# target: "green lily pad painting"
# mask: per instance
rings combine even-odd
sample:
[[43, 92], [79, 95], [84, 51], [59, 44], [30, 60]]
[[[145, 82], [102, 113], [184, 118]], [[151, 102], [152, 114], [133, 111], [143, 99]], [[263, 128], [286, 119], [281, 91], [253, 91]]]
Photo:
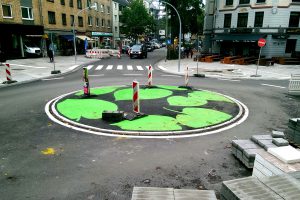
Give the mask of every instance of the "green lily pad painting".
[[[140, 89], [139, 92], [139, 96], [140, 100], [147, 100], [163, 98], [169, 96], [173, 94], [173, 92], [169, 90], [164, 89], [148, 88], [146, 89]], [[133, 90], [130, 88], [126, 89], [119, 90], [114, 93], [115, 99], [116, 101], [125, 100], [132, 100]]]
[[157, 85], [158, 87], [164, 89], [173, 90], [184, 91], [188, 89], [185, 88], [180, 88], [177, 86], [162, 85]]
[[114, 111], [118, 110], [118, 108], [116, 104], [107, 101], [91, 99], [67, 99], [57, 104], [57, 108], [59, 112], [68, 118], [71, 119], [78, 121], [82, 118], [91, 119], [101, 119], [102, 117], [102, 112], [105, 110], [110, 110]]
[[221, 101], [226, 102], [233, 103], [233, 101], [226, 97], [216, 93], [208, 91], [195, 91], [193, 92], [188, 94], [189, 97], [198, 98], [204, 99], [208, 101], [210, 100], [213, 101]]
[[144, 131], [169, 131], [182, 130], [182, 127], [177, 123], [176, 119], [172, 118], [172, 117], [156, 115], [151, 115], [130, 121], [128, 120], [124, 120], [120, 122], [111, 125], [119, 126], [121, 129], [126, 130], [132, 130], [139, 131], [143, 130]]
[[[90, 91], [91, 94], [94, 95], [99, 95], [106, 94], [110, 93], [114, 91], [118, 88], [120, 87], [103, 87], [101, 88], [92, 88]], [[80, 91], [75, 94], [76, 96], [80, 96], [84, 94], [83, 91]]]
[[214, 110], [202, 108], [187, 108], [183, 109], [182, 114], [177, 115], [176, 118], [179, 123], [186, 126], [194, 128], [200, 128], [209, 126], [221, 123], [228, 120], [232, 118], [232, 116], [226, 113]]

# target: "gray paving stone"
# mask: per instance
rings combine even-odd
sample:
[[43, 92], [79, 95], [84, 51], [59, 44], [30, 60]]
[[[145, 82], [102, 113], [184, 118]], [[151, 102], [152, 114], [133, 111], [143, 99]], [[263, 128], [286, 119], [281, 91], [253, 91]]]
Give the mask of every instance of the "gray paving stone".
[[287, 128], [284, 133], [285, 133], [286, 138], [291, 141], [295, 140], [294, 139], [295, 134], [295, 130], [291, 129], [292, 128]]
[[253, 141], [249, 140], [232, 140], [232, 145], [238, 149], [240, 150], [247, 149], [252, 149], [259, 148], [258, 145], [256, 145]]
[[300, 124], [300, 118], [290, 118], [288, 124], [290, 126], [295, 127]]
[[300, 151], [299, 151], [293, 147], [289, 145], [290, 146], [285, 146], [273, 148], [269, 148], [268, 151], [271, 154], [285, 163], [296, 163], [300, 162]]
[[173, 188], [166, 188], [148, 187], [134, 187], [133, 190], [132, 196], [132, 200], [174, 200], [174, 195]]
[[299, 181], [299, 185], [300, 183], [300, 171], [295, 171], [297, 172], [290, 172], [287, 174], [293, 177]]
[[272, 143], [276, 145], [277, 146], [285, 146], [289, 145], [289, 142], [286, 140], [282, 138], [273, 138], [272, 141]]
[[295, 134], [292, 142], [295, 144], [299, 146], [300, 144], [300, 134]]
[[175, 200], [217, 200], [215, 193], [213, 190], [199, 190], [181, 189], [174, 189], [174, 194]]
[[264, 134], [266, 135], [253, 135], [251, 138], [252, 141], [256, 143], [258, 143], [258, 140], [271, 140], [272, 138], [272, 136], [268, 134], [269, 135]]
[[265, 145], [269, 145], [274, 144], [272, 142], [272, 138], [270, 139], [258, 139], [258, 145], [263, 148], [265, 148]]
[[271, 134], [272, 137], [275, 138], [284, 138], [285, 137], [284, 132], [280, 131], [275, 131], [273, 130]]
[[270, 148], [273, 148], [278, 147], [274, 144], [266, 144], [264, 147], [265, 152], [266, 151]]

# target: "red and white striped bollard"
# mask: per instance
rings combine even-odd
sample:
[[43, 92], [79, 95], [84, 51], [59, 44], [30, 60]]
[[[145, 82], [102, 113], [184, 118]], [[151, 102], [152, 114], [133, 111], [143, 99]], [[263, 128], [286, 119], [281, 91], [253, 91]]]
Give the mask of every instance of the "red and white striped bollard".
[[152, 74], [153, 69], [151, 65], [149, 65], [148, 70], [148, 86], [152, 86], [152, 78], [153, 72]]
[[139, 96], [139, 82], [137, 81], [133, 81], [132, 85], [133, 91], [133, 112], [138, 113], [140, 113], [140, 109]]
[[186, 70], [185, 79], [185, 86], [188, 87], [189, 80], [189, 76], [188, 71], [189, 70], [188, 66], [186, 66]]
[[5, 64], [6, 66], [6, 78], [8, 82], [12, 81], [11, 73], [10, 69], [10, 65], [9, 64]]

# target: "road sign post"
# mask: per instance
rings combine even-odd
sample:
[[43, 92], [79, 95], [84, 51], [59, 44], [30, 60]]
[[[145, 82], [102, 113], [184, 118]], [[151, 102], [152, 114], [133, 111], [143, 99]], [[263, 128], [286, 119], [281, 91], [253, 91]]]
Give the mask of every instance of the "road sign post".
[[260, 38], [258, 41], [258, 45], [260, 48], [259, 57], [257, 62], [257, 66], [255, 75], [252, 75], [252, 77], [259, 77], [262, 75], [258, 75], [258, 67], [260, 62], [261, 52], [262, 51], [262, 47], [264, 47], [266, 43], [266, 40], [264, 38]]

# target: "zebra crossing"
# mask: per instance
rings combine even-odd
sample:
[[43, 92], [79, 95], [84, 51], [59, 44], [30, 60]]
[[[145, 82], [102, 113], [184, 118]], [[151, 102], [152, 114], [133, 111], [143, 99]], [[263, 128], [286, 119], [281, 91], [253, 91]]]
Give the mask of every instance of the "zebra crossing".
[[[135, 66], [131, 65], [89, 65], [85, 67], [88, 69], [86, 70], [96, 70], [94, 71], [106, 70], [110, 71], [111, 70], [122, 70], [135, 71], [133, 70], [140, 71], [147, 71], [149, 66], [143, 66], [139, 65]], [[152, 69], [154, 70], [153, 67]]]

